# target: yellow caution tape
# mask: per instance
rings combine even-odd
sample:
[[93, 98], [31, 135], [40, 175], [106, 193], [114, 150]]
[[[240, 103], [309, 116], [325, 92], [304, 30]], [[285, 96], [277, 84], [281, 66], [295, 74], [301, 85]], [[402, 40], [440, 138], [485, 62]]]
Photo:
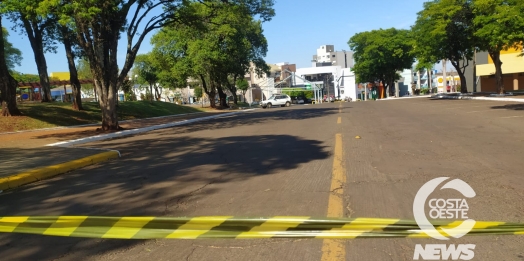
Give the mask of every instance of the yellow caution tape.
[[[19, 216], [17, 217], [0, 217], [0, 232], [7, 233], [25, 233], [52, 236], [127, 239], [151, 239], [162, 238], [185, 239], [208, 238], [336, 238], [401, 237], [429, 238], [413, 220], [369, 218], [328, 218], [294, 217], [244, 218], [228, 216], [178, 217], [114, 217], [92, 216]], [[467, 235], [524, 235], [524, 224], [500, 222], [477, 221], [474, 227]], [[457, 227], [462, 221], [434, 221], [433, 224], [437, 230]]]

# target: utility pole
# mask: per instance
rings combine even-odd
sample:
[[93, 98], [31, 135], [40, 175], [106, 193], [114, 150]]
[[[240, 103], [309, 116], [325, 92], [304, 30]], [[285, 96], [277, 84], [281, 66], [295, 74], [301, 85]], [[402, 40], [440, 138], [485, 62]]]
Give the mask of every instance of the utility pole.
[[446, 64], [447, 62], [445, 58], [442, 62], [443, 78], [443, 93], [446, 93], [447, 91], [447, 79], [446, 68]]
[[474, 50], [473, 65], [473, 91], [474, 93], [477, 92], [477, 84], [476, 77], [477, 79], [476, 72], [476, 49]]

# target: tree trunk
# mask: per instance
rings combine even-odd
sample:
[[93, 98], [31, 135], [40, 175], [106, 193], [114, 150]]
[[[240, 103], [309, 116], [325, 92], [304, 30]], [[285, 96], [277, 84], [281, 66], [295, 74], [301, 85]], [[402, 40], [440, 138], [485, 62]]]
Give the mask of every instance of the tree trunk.
[[[20, 116], [21, 113], [17, 107], [16, 98], [16, 89], [18, 84], [15, 79], [11, 76], [7, 67], [5, 54], [4, 49], [4, 42], [0, 40], [0, 98], [1, 110], [0, 112], [1, 116]], [[3, 36], [3, 30], [0, 33], [0, 39], [4, 39]], [[2, 18], [0, 15], [0, 28], [2, 28]]]
[[[463, 70], [465, 69], [460, 67], [460, 62], [456, 62], [456, 63], [452, 61], [451, 63], [457, 72], [459, 76], [461, 84], [461, 93], [467, 93], [467, 84], [465, 75]], [[452, 77], [452, 78], [454, 83], [453, 75]], [[455, 85], [454, 87], [456, 87]]]
[[72, 88], [73, 98], [73, 102], [72, 106], [74, 110], [83, 110], [81, 98], [81, 86], [80, 82], [78, 78], [78, 74], [77, 69], [75, 63], [75, 56], [72, 49], [72, 44], [68, 30], [66, 27], [61, 27], [63, 42], [67, 58], [70, 75], [70, 83]]
[[205, 75], [200, 75], [200, 78], [202, 83], [202, 87], [203, 91], [207, 94], [210, 101], [210, 107], [212, 108], [216, 108], [215, 98], [216, 94], [216, 88], [215, 88], [213, 83], [208, 87], [206, 79], [204, 76]]
[[227, 96], [225, 92], [223, 91], [222, 86], [218, 86], [217, 91], [218, 91], [219, 99], [220, 106], [227, 108], [229, 107], [226, 100]]
[[149, 84], [150, 90], [149, 91], [150, 95], [149, 99], [152, 103], [153, 99], [153, 95], [154, 97], [153, 92], [153, 87], [151, 83]]
[[500, 59], [500, 51], [492, 51], [494, 52], [489, 52], [489, 54], [493, 61], [495, 66], [496, 71], [495, 72], [495, 77], [497, 86], [497, 90], [499, 94], [503, 94], [504, 92], [504, 87], [502, 69], [502, 63]]
[[24, 14], [20, 12], [20, 18], [23, 24], [25, 29], [32, 48], [40, 80], [41, 89], [42, 97], [41, 96], [42, 102], [52, 102], [49, 78], [48, 76], [46, 59], [45, 57], [43, 43], [43, 35], [42, 28], [39, 27], [38, 23], [34, 24], [25, 18]]
[[427, 72], [428, 80], [427, 78], [428, 83], [428, 87], [430, 94], [432, 91], [432, 80], [431, 71], [428, 67], [427, 70], [426, 68]]

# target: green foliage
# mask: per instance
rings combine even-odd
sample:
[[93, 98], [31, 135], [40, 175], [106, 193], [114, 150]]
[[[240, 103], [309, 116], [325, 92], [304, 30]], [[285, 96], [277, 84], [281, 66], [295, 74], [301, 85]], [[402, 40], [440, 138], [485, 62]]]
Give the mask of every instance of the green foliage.
[[78, 76], [81, 80], [93, 79], [92, 73], [90, 67], [88, 59], [82, 58], [80, 59], [79, 59], [77, 64], [76, 65]]
[[149, 54], [138, 54], [135, 60], [133, 71], [134, 75], [138, 75], [138, 83], [146, 83], [151, 85], [155, 85], [159, 80], [158, 74], [160, 70], [154, 62], [154, 57]]
[[22, 52], [18, 49], [10, 42], [8, 40], [9, 33], [6, 28], [2, 27], [3, 34], [4, 48], [5, 55], [7, 68], [11, 71], [14, 69], [15, 65], [21, 66], [21, 62], [23, 58], [22, 56]]
[[474, 16], [470, 0], [439, 0], [424, 3], [424, 9], [418, 13], [417, 20], [414, 26], [412, 26], [413, 52], [421, 64], [416, 69], [420, 69], [429, 64], [433, 64], [443, 59], [449, 60], [460, 75], [464, 75], [465, 68], [469, 63], [473, 56], [475, 43], [473, 20]]
[[350, 47], [354, 52], [355, 65], [353, 69], [357, 77], [357, 82], [367, 82], [382, 81], [388, 87], [393, 85], [394, 81], [401, 77], [397, 72], [411, 67], [414, 61], [414, 56], [412, 52], [412, 47], [410, 39], [410, 31], [392, 28], [390, 29], [382, 29], [358, 33], [351, 37], [348, 43]]
[[194, 88], [194, 93], [195, 97], [200, 98], [203, 96], [203, 92], [202, 87], [198, 86]]
[[30, 82], [39, 82], [39, 76], [34, 74], [24, 74], [19, 72], [13, 71], [11, 74], [15, 80], [19, 82], [23, 82], [27, 83]]
[[239, 79], [241, 80], [237, 80], [236, 84], [237, 88], [238, 89], [244, 92], [248, 90], [249, 89], [249, 85], [248, 81], [244, 79]]
[[473, 0], [473, 11], [475, 15], [474, 24], [476, 28], [475, 35], [478, 40], [478, 47], [482, 50], [494, 52], [514, 48], [524, 40], [524, 11], [524, 2], [520, 0]]
[[300, 88], [287, 88], [283, 90], [282, 89], [282, 93], [289, 95], [291, 97], [298, 97], [313, 98], [314, 96], [314, 92], [312, 91], [306, 91]]
[[[189, 25], [176, 24], [162, 29], [158, 34], [154, 35], [151, 42], [154, 46], [153, 55], [158, 63], [162, 64], [162, 74], [169, 75], [173, 82], [181, 82], [187, 78], [198, 79], [201, 83], [204, 91], [209, 95], [214, 96], [215, 91], [228, 87], [232, 93], [236, 93], [235, 80], [242, 78], [251, 68], [253, 63], [257, 74], [261, 75], [268, 72], [269, 68], [263, 59], [267, 51], [267, 41], [263, 35], [261, 21], [255, 20], [252, 12], [243, 5], [216, 4], [212, 7], [201, 3], [193, 3], [186, 8], [179, 11], [183, 13], [192, 13], [193, 16], [200, 17], [196, 22]], [[272, 1], [261, 1], [267, 4], [264, 8], [272, 10]], [[215, 15], [209, 19], [208, 14], [215, 11]], [[270, 15], [273, 11], [266, 13]]]

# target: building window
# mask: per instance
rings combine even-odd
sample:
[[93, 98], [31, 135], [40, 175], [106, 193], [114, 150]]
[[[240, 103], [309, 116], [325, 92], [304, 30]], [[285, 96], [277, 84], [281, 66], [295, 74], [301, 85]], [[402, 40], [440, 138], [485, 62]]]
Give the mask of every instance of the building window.
[[324, 46], [322, 46], [322, 49], [324, 49]]
[[332, 55], [332, 57], [335, 57], [335, 55]]

